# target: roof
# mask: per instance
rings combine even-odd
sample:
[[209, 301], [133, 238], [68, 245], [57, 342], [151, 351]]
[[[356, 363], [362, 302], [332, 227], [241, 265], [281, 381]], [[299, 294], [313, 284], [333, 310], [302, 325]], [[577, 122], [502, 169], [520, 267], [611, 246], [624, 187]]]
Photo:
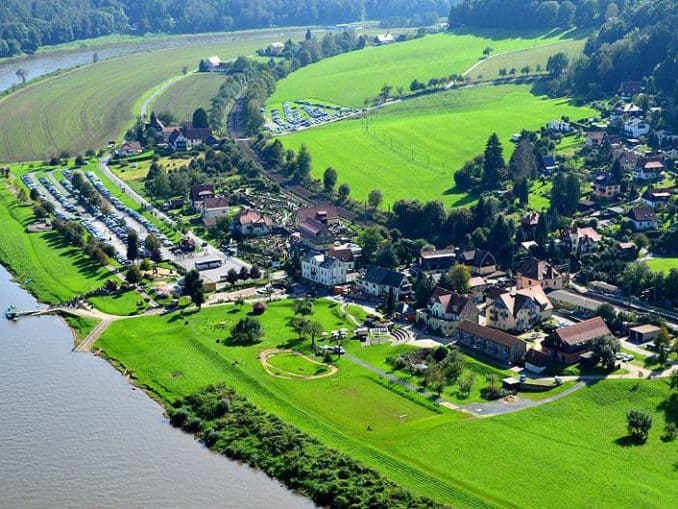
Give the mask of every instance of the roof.
[[590, 131], [587, 133], [587, 137], [593, 140], [603, 140], [605, 137], [607, 133], [604, 131]]
[[141, 144], [137, 141], [136, 140], [132, 141], [126, 142], [121, 145], [121, 149], [124, 150], [128, 150], [139, 151], [143, 150]]
[[197, 185], [191, 186], [190, 191], [191, 200], [195, 202], [202, 198], [201, 193], [204, 193], [206, 191], [214, 195], [214, 185], [210, 184], [201, 184]]
[[533, 349], [529, 349], [526, 354], [524, 359], [525, 363], [529, 363], [536, 366], [542, 367], [548, 365], [548, 355], [541, 351]]
[[604, 172], [597, 175], [594, 179], [594, 184], [602, 186], [613, 186], [620, 185], [620, 181], [616, 178], [614, 174], [610, 172]]
[[546, 261], [540, 260], [534, 257], [528, 257], [517, 270], [517, 273], [534, 280], [540, 281], [549, 279], [553, 279], [560, 276], [560, 274], [551, 264]]
[[468, 297], [455, 292], [448, 292], [437, 296], [434, 300], [440, 303], [446, 314], [454, 314], [459, 315], [470, 305], [476, 307], [472, 300]]
[[655, 160], [651, 161], [648, 161], [644, 163], [643, 168], [646, 169], [664, 169], [664, 165], [661, 161]]
[[212, 66], [218, 66], [221, 62], [221, 61], [220, 57], [216, 56], [211, 56], [206, 59], [208, 63]]
[[654, 325], [650, 324], [642, 324], [644, 325], [640, 325], [633, 327], [629, 328], [630, 331], [632, 331], [636, 332], [640, 334], [646, 334], [660, 331], [661, 329], [658, 327]]
[[454, 257], [456, 254], [456, 250], [452, 248], [446, 249], [429, 251], [421, 250], [420, 253], [420, 257], [425, 260], [436, 259], [441, 258]]
[[555, 336], [562, 342], [571, 346], [577, 345], [589, 342], [597, 338], [612, 334], [609, 329], [601, 317], [594, 317], [594, 318], [568, 326], [560, 328], [554, 331]]
[[379, 43], [390, 42], [394, 42], [394, 37], [388, 32], [384, 34], [380, 34], [376, 35], [376, 39]]
[[517, 344], [522, 344], [523, 342], [514, 336], [499, 330], [483, 326], [479, 324], [466, 320], [464, 320], [458, 325], [458, 330], [483, 338], [494, 343], [500, 344], [509, 348]]
[[375, 284], [398, 288], [402, 285], [403, 281], [407, 279], [404, 274], [393, 270], [386, 269], [382, 267], [374, 265], [371, 265], [363, 278], [364, 281]]
[[311, 218], [307, 218], [301, 223], [299, 227], [299, 231], [304, 235], [314, 237], [320, 235], [323, 231], [327, 231], [328, 229], [327, 225], [315, 219]]
[[349, 262], [354, 262], [355, 258], [350, 248], [343, 248], [339, 249], [330, 249], [329, 254], [335, 257], [341, 261], [346, 263]]
[[501, 304], [514, 318], [527, 305], [532, 303], [538, 307], [540, 311], [545, 311], [554, 308], [541, 286], [537, 285], [528, 287], [515, 291], [495, 290], [488, 292], [488, 298], [493, 300], [493, 305]]
[[655, 211], [650, 207], [635, 207], [629, 211], [628, 215], [632, 220], [637, 221], [654, 221], [657, 219]]
[[583, 238], [587, 237], [595, 243], [601, 241], [602, 237], [594, 228], [590, 227], [585, 227], [583, 228], [577, 228], [576, 233], [578, 237]]
[[526, 227], [530, 227], [535, 226], [539, 223], [540, 215], [538, 212], [530, 212], [524, 216], [523, 217], [521, 221], [522, 225]]
[[306, 207], [298, 209], [296, 215], [299, 225], [307, 219], [315, 219], [325, 223], [338, 219], [338, 214], [337, 209], [334, 205], [328, 204], [321, 204], [314, 207]]
[[478, 249], [461, 252], [458, 257], [460, 262], [465, 264], [469, 264], [475, 267], [481, 267], [493, 265], [496, 265], [496, 261], [493, 255], [489, 251]]
[[189, 127], [185, 129], [185, 137], [190, 140], [198, 140], [205, 141], [211, 137], [212, 133], [210, 128], [197, 128]]
[[273, 222], [270, 218], [262, 214], [255, 210], [249, 209], [240, 212], [236, 218], [236, 222], [242, 226], [252, 225], [267, 226], [272, 226]]
[[206, 197], [203, 201], [203, 209], [218, 209], [225, 208], [229, 207], [227, 198], [222, 196], [218, 196], [214, 197]]

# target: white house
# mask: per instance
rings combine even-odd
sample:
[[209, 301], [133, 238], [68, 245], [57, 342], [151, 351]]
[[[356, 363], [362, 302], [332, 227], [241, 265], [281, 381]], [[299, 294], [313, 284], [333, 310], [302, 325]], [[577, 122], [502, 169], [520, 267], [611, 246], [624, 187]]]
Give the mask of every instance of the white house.
[[280, 42], [271, 42], [268, 47], [270, 55], [276, 56], [281, 54], [283, 51], [285, 46], [284, 43]]
[[391, 291], [397, 301], [412, 296], [412, 286], [409, 282], [405, 274], [373, 265], [369, 267], [360, 284], [363, 291], [368, 295], [379, 298], [383, 298], [388, 296]]
[[658, 228], [658, 220], [655, 211], [650, 207], [643, 206], [645, 207], [635, 207], [629, 211], [628, 216], [635, 230], [640, 231], [654, 229]]
[[227, 217], [229, 213], [229, 206], [227, 198], [220, 196], [206, 197], [202, 203], [202, 215], [201, 213], [203, 224], [208, 228], [216, 225], [218, 219], [222, 217]]
[[322, 254], [318, 254], [302, 259], [301, 266], [302, 277], [317, 284], [328, 287], [345, 284], [356, 280], [356, 274], [353, 269], [353, 261], [347, 262], [335, 257]]
[[623, 133], [628, 137], [637, 139], [650, 133], [651, 129], [650, 125], [642, 119], [637, 118], [633, 118], [623, 123], [622, 129]]
[[395, 42], [393, 35], [388, 32], [385, 33], [376, 35], [374, 40], [376, 45], [385, 45], [390, 44]]
[[553, 132], [568, 133], [572, 131], [572, 127], [569, 123], [562, 120], [551, 120], [547, 125], [548, 129]]
[[638, 161], [633, 171], [633, 178], [637, 180], [646, 181], [653, 181], [657, 180], [661, 177], [661, 173], [664, 171], [665, 167], [662, 161], [656, 158], [645, 158]]

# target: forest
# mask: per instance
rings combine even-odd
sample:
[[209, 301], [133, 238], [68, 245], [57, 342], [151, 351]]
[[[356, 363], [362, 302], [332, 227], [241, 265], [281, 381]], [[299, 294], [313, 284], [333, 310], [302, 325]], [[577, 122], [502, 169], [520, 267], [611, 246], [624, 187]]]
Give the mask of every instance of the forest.
[[176, 34], [286, 26], [324, 25], [362, 20], [400, 19], [405, 22], [411, 18], [428, 19], [446, 15], [449, 9], [450, 0], [147, 0], [3, 0], [0, 4], [0, 57], [34, 52], [40, 47], [117, 33], [143, 34], [152, 32]]

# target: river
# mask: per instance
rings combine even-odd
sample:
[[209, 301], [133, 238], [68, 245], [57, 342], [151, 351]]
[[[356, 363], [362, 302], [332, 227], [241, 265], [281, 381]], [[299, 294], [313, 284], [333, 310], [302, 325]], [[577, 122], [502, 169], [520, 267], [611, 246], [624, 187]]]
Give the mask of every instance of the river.
[[[236, 463], [209, 451], [188, 435], [169, 426], [160, 407], [140, 390], [136, 390], [106, 361], [88, 354], [72, 352], [73, 339], [69, 328], [57, 317], [24, 318], [12, 323], [0, 316], [0, 507], [15, 508], [166, 508], [170, 507], [235, 508], [312, 508], [311, 502], [290, 492], [262, 473]], [[33, 297], [13, 282], [5, 269], [0, 266], [0, 308], [3, 312], [12, 303], [20, 309], [35, 309], [38, 305]]]

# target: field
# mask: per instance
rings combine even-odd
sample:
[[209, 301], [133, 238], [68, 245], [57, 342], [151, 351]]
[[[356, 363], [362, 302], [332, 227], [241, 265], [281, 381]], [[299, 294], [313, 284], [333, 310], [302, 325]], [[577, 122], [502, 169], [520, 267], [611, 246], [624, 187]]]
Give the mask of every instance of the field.
[[547, 33], [529, 32], [521, 33], [495, 30], [468, 32], [458, 31], [427, 36], [423, 38], [382, 47], [370, 47], [365, 50], [339, 55], [300, 69], [278, 83], [275, 94], [267, 101], [267, 105], [277, 105], [285, 101], [293, 101], [299, 99], [314, 100], [343, 106], [362, 107], [366, 98], [375, 98], [384, 84], [393, 85], [393, 94], [399, 86], [408, 91], [410, 83], [415, 79], [422, 81], [464, 72], [480, 59], [485, 48], [492, 47], [496, 53], [523, 49], [556, 42], [569, 36], [568, 32], [551, 32]]
[[559, 42], [543, 46], [530, 48], [525, 50], [504, 54], [499, 54], [486, 60], [473, 69], [470, 74], [472, 78], [476, 78], [482, 75], [482, 79], [495, 79], [500, 77], [499, 70], [505, 68], [508, 72], [512, 68], [516, 69], [516, 76], [521, 76], [520, 70], [526, 65], [531, 67], [531, 72], [534, 73], [537, 65], [540, 65], [545, 72], [549, 57], [556, 53], [561, 52], [565, 53], [571, 60], [582, 53], [585, 42], [583, 39], [574, 39]]
[[363, 202], [372, 189], [380, 189], [384, 195], [384, 207], [399, 199], [440, 200], [450, 206], [468, 205], [473, 199], [454, 186], [453, 175], [465, 162], [481, 152], [490, 134], [495, 130], [503, 141], [505, 158], [509, 159], [512, 148], [509, 137], [523, 128], [536, 129], [550, 120], [567, 114], [574, 120], [594, 114], [592, 109], [574, 106], [568, 99], [553, 99], [533, 93], [530, 85], [504, 85], [479, 87], [430, 95], [389, 106], [370, 116], [368, 120], [349, 120], [280, 137], [285, 147], [297, 150], [303, 144], [307, 144], [313, 159], [313, 175], [319, 178], [328, 166], [337, 169], [339, 183], [348, 182], [352, 188], [351, 197]]
[[151, 104], [151, 110], [158, 113], [169, 112], [180, 122], [190, 120], [195, 110], [201, 107], [208, 111], [211, 106], [211, 101], [217, 94], [221, 85], [224, 81], [224, 76], [217, 74], [194, 74], [182, 79], [173, 84], [156, 98]]
[[[658, 440], [665, 421], [678, 419], [678, 401], [667, 399], [670, 393], [665, 381], [603, 381], [554, 403], [523, 412], [490, 419], [473, 419], [445, 409], [434, 411], [429, 404], [418, 404], [417, 396], [407, 400], [373, 374], [343, 358], [335, 362], [338, 374], [319, 380], [285, 380], [268, 375], [258, 361], [257, 353], [270, 348], [308, 347], [308, 340], [301, 346], [288, 324], [293, 312], [290, 301], [272, 303], [260, 319], [266, 335], [262, 344], [246, 347], [227, 347], [221, 343], [234, 323], [252, 308], [230, 306], [207, 308], [197, 314], [145, 317], [113, 324], [96, 344], [120, 368], [129, 370], [136, 382], [167, 403], [213, 382], [226, 382], [258, 405], [327, 443], [348, 453], [416, 492], [449, 502], [456, 507], [531, 507], [537, 499], [543, 507], [669, 507], [678, 495], [678, 472], [675, 468], [675, 445]], [[648, 443], [638, 448], [626, 443], [625, 412], [632, 407], [652, 412], [655, 423]], [[322, 300], [315, 305], [315, 316], [327, 329], [348, 326], [334, 305]]]
[[666, 274], [672, 269], [678, 269], [678, 258], [654, 258], [646, 260], [649, 267], [655, 272], [662, 272]]
[[88, 301], [98, 309], [105, 313], [115, 315], [123, 316], [134, 315], [144, 311], [146, 307], [141, 296], [137, 292], [131, 291], [113, 296], [102, 296], [89, 298]]
[[27, 234], [25, 228], [35, 220], [31, 206], [21, 204], [3, 184], [0, 191], [0, 259], [11, 271], [19, 282], [32, 291], [42, 302], [55, 303], [66, 300], [100, 286], [111, 276], [108, 271], [95, 264], [78, 249], [65, 244], [56, 232], [33, 233]]
[[250, 54], [270, 41], [271, 37], [300, 39], [304, 31], [299, 29], [273, 36], [263, 31], [258, 38], [251, 35], [241, 42], [234, 34], [234, 42], [172, 49], [138, 54], [105, 61], [70, 71], [60, 76], [42, 81], [22, 89], [0, 101], [0, 118], [7, 119], [0, 124], [0, 161], [8, 162], [15, 161], [40, 160], [63, 151], [75, 154], [91, 149], [97, 150], [118, 137], [134, 120], [132, 110], [139, 97], [172, 77], [181, 75], [183, 65], [195, 70], [200, 59], [215, 54], [224, 59]]

